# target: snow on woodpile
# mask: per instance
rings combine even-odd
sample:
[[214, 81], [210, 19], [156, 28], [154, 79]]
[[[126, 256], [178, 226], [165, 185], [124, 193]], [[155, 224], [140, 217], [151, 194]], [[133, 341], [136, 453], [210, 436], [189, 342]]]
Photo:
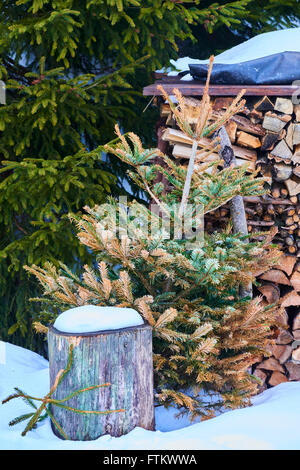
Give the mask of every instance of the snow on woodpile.
[[[300, 52], [300, 28], [292, 28], [283, 30], [275, 31], [258, 35], [216, 56], [214, 63], [219, 64], [223, 63], [230, 64], [235, 64], [257, 59], [284, 52]], [[177, 71], [171, 71], [167, 70], [169, 76], [176, 76], [178, 72], [189, 71], [189, 64], [204, 64], [208, 63], [208, 60], [200, 60], [195, 58], [185, 57], [177, 60], [171, 60], [171, 64], [176, 67]], [[191, 74], [187, 74], [181, 80], [192, 80]]]
[[54, 327], [61, 332], [68, 333], [85, 333], [119, 329], [142, 325], [144, 322], [140, 314], [135, 310], [130, 308], [110, 307], [102, 307], [91, 305], [87, 305], [69, 309], [58, 316], [54, 324]]

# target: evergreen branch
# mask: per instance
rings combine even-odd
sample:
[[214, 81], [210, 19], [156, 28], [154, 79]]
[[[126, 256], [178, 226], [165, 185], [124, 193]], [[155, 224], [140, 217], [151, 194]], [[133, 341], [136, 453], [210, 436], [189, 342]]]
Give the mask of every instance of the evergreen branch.
[[4, 404], [8, 402], [13, 399], [21, 397], [22, 395], [21, 396], [18, 392], [18, 394], [13, 394], [2, 400], [2, 404]]
[[27, 432], [31, 431], [38, 421], [39, 418], [42, 412], [46, 407], [46, 403], [44, 401], [29, 421], [21, 435], [24, 436], [28, 433]]
[[50, 401], [53, 403], [59, 404], [71, 399], [79, 394], [80, 394], [84, 392], [100, 388], [107, 387], [111, 385], [110, 383], [105, 383], [107, 384], [95, 385], [97, 386], [92, 386], [82, 389], [76, 391], [72, 393], [63, 399], [57, 400], [57, 399]]
[[82, 410], [68, 406], [60, 404], [55, 401], [55, 406], [74, 412], [78, 414], [93, 414], [104, 415], [113, 413], [118, 412], [124, 412], [125, 410], [126, 409], [110, 410], [101, 411], [89, 410]]
[[9, 422], [9, 426], [13, 426], [27, 419], [32, 417], [34, 415], [33, 411], [32, 413], [25, 414], [13, 419], [13, 420]]
[[49, 408], [48, 406], [45, 410], [50, 419], [59, 432], [65, 439], [66, 440], [70, 440], [69, 438], [57, 421], [54, 417]]
[[[21, 435], [24, 436], [36, 426], [37, 422], [44, 420], [47, 414], [49, 416], [55, 426], [64, 437], [65, 439], [69, 439], [51, 412], [49, 406], [56, 406], [76, 413], [85, 414], [110, 414], [116, 412], [124, 412], [124, 409], [103, 411], [82, 410], [61, 404], [73, 398], [79, 394], [89, 391], [109, 386], [112, 384], [108, 383], [86, 387], [75, 391], [71, 393], [64, 398], [59, 400], [57, 399], [51, 398], [65, 377], [70, 371], [73, 360], [73, 350], [74, 346], [72, 343], [69, 347], [68, 360], [66, 368], [59, 371], [55, 379], [54, 384], [47, 395], [43, 398], [32, 397], [32, 396], [26, 394], [16, 387], [15, 390], [19, 393], [11, 395], [2, 401], [3, 404], [15, 398], [23, 398], [25, 402], [36, 410], [35, 413], [30, 413], [22, 415], [12, 420], [8, 425], [14, 425], [29, 418], [29, 421]], [[32, 400], [38, 401], [42, 402], [39, 408], [34, 404]], [[41, 414], [45, 409], [46, 415], [41, 416]]]
[[65, 377], [67, 375], [71, 368], [73, 359], [73, 353], [74, 345], [72, 344], [70, 344], [69, 349], [69, 354], [67, 366], [62, 372], [60, 375], [60, 372], [59, 372], [55, 380], [54, 384], [49, 393], [48, 396], [50, 396], [54, 393], [56, 389], [60, 384]]
[[22, 390], [17, 387], [15, 387], [15, 389], [20, 395], [24, 400], [26, 404], [27, 404], [33, 408], [36, 409], [38, 408], [36, 406], [30, 397], [26, 396]]

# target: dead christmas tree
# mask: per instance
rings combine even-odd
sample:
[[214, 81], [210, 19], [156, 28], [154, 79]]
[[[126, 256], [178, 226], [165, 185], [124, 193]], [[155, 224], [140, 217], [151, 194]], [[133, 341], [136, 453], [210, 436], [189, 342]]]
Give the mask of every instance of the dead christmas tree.
[[[218, 169], [220, 161], [211, 161], [210, 156], [218, 148], [218, 139], [207, 149], [204, 138], [217, 131], [243, 104], [239, 96], [231, 105], [221, 119], [211, 124], [211, 111], [208, 83], [195, 120], [190, 125], [189, 106], [177, 90], [173, 92], [177, 99], [177, 105], [165, 94], [183, 133], [194, 141], [193, 154], [188, 168], [179, 166], [157, 149], [144, 149], [138, 136], [129, 132], [127, 141], [116, 126], [119, 143], [106, 149], [131, 166], [129, 175], [145, 192], [155, 204], [155, 210], [132, 201], [127, 208], [111, 198], [105, 206], [86, 208], [86, 215], [75, 220], [79, 231], [78, 235], [80, 242], [95, 253], [94, 267], [85, 266], [81, 277], [75, 276], [71, 269], [63, 265], [58, 269], [49, 263], [43, 267], [25, 267], [38, 278], [43, 286], [47, 308], [40, 316], [41, 322], [53, 322], [58, 311], [86, 304], [131, 307], [139, 311], [153, 328], [156, 398], [167, 406], [170, 402], [204, 417], [212, 417], [215, 407], [241, 407], [257, 389], [258, 380], [249, 373], [249, 367], [261, 358], [272, 335], [272, 328], [278, 316], [277, 306], [266, 307], [259, 299], [239, 299], [239, 285], [255, 281], [255, 273], [264, 271], [277, 262], [279, 252], [271, 245], [272, 234], [266, 235], [263, 242], [244, 243], [245, 236], [228, 230], [198, 239], [201, 228], [200, 206], [205, 214], [225, 204], [237, 195], [256, 196], [263, 193], [263, 179], [246, 173], [247, 165]], [[183, 216], [190, 224], [189, 236], [181, 229]], [[212, 402], [206, 398], [211, 394], [218, 394], [218, 399]], [[162, 176], [168, 187], [159, 182], [158, 174]], [[153, 161], [158, 155], [164, 164]]]

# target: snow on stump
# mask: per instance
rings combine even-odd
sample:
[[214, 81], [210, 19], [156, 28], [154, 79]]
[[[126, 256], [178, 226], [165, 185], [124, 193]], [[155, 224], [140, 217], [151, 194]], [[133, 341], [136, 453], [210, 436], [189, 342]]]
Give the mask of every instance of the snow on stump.
[[[92, 440], [106, 434], [117, 437], [126, 434], [137, 426], [154, 431], [153, 373], [152, 350], [152, 329], [135, 310], [126, 308], [83, 306], [68, 310], [59, 316], [53, 326], [49, 327], [48, 337], [50, 376], [50, 387], [54, 385], [55, 379], [59, 371], [65, 368], [68, 361], [70, 344], [73, 344], [73, 360], [71, 369], [54, 393], [53, 398], [61, 400], [74, 391], [94, 385], [110, 383], [110, 386], [81, 393], [63, 404], [82, 410], [102, 411], [124, 409], [124, 412], [105, 414], [80, 414], [55, 406], [51, 410], [54, 417], [71, 440]], [[52, 425], [53, 432], [59, 437], [63, 438], [57, 429]]]

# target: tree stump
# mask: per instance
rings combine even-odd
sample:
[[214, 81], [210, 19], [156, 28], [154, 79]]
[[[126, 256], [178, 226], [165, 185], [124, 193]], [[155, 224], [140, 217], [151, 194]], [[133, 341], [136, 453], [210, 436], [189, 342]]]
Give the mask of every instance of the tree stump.
[[[50, 372], [50, 386], [52, 387], [58, 372], [66, 367], [68, 361], [70, 344], [73, 344], [73, 360], [71, 369], [54, 393], [53, 398], [62, 399], [76, 390], [95, 385], [110, 383], [111, 386], [85, 392], [65, 402], [66, 405], [83, 410], [103, 411], [115, 409], [124, 409], [124, 412], [100, 415], [92, 414], [80, 414], [52, 405], [52, 414], [68, 437], [72, 440], [92, 440], [106, 434], [113, 436], [122, 436], [138, 426], [150, 430], [154, 430], [153, 370], [152, 353], [152, 328], [146, 324], [139, 326], [115, 330], [76, 334], [62, 333], [53, 327], [49, 327], [48, 339]], [[52, 430], [59, 438], [63, 437], [52, 423]]]

